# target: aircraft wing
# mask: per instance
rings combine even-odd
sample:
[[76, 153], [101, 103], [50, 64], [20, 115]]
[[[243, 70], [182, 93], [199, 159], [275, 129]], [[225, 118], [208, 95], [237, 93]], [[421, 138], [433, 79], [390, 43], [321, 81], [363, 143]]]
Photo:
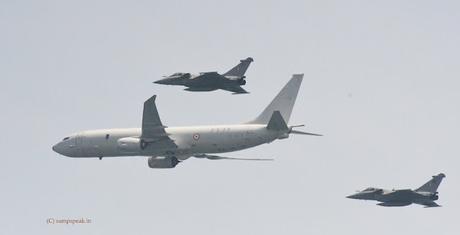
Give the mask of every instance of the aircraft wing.
[[265, 158], [240, 158], [226, 157], [214, 155], [202, 154], [198, 155], [196, 155], [193, 157], [200, 158], [205, 158], [211, 160], [244, 160], [261, 161], [271, 161], [275, 159]]
[[239, 86], [225, 86], [227, 87], [223, 87], [219, 89], [230, 91], [234, 93], [232, 94], [246, 94], [250, 93], [246, 91], [246, 90]]
[[144, 102], [143, 116], [142, 119], [142, 131], [141, 138], [142, 142], [149, 144], [154, 143], [164, 144], [168, 146], [176, 146], [173, 140], [171, 140], [165, 130], [166, 126], [163, 126], [158, 113], [157, 108], [155, 104], [156, 94]]
[[216, 89], [221, 85], [219, 84], [224, 84], [227, 80], [221, 75], [216, 72], [203, 72], [189, 80], [189, 84], [201, 87], [215, 87]]
[[424, 205], [425, 208], [436, 207], [440, 207], [442, 206], [433, 201], [426, 201], [428, 202], [418, 203], [416, 201], [417, 204]]
[[401, 190], [397, 190], [384, 194], [384, 197], [387, 199], [393, 200], [408, 199], [412, 199], [415, 194], [412, 190], [408, 189], [403, 189]]
[[203, 72], [205, 73], [201, 73], [198, 76], [191, 79], [190, 83], [196, 85], [196, 86], [211, 87], [217, 89], [227, 90], [228, 91], [233, 92], [233, 94], [244, 94], [249, 93], [237, 84], [229, 84], [229, 80], [216, 72]]
[[217, 81], [224, 81], [223, 77], [219, 74], [216, 72], [201, 72], [199, 75], [193, 78], [193, 81], [200, 82], [213, 82], [213, 83]]

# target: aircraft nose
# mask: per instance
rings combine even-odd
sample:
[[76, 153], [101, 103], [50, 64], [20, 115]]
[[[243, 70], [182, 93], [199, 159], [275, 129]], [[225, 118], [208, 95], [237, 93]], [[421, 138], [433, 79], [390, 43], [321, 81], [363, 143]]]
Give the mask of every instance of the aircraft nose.
[[351, 194], [353, 195], [346, 196], [346, 198], [353, 199], [359, 199], [359, 198], [358, 194]]
[[67, 148], [65, 144], [61, 142], [60, 142], [56, 144], [52, 147], [53, 151], [64, 156], [70, 156], [71, 154], [71, 153]]
[[154, 83], [159, 84], [169, 84], [170, 79], [171, 80], [168, 76], [167, 78], [159, 79], [161, 80], [154, 81]]
[[61, 148], [59, 143], [56, 144], [52, 146], [53, 151], [57, 153], [62, 154], [62, 146]]
[[156, 81], [154, 83], [158, 84], [171, 85], [181, 85], [183, 82], [184, 76], [180, 75], [182, 76], [176, 75], [172, 75]]

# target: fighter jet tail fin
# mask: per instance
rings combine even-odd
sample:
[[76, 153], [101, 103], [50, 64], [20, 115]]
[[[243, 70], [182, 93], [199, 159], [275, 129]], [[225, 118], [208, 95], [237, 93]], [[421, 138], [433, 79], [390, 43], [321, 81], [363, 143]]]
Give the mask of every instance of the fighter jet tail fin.
[[243, 60], [240, 60], [240, 63], [231, 69], [227, 72], [222, 75], [226, 76], [233, 77], [237, 79], [242, 78], [247, 70], [251, 62], [253, 62], [253, 59], [250, 57], [247, 58]]
[[427, 192], [434, 193], [438, 190], [437, 189], [445, 176], [445, 174], [441, 173], [435, 176], [432, 176], [432, 179], [414, 191], [419, 192]]
[[275, 111], [278, 111], [285, 123], [288, 124], [292, 110], [295, 103], [298, 92], [303, 78], [303, 74], [294, 74], [289, 82], [287, 83], [273, 100], [255, 120], [248, 122], [254, 124], [268, 124], [271, 118]]

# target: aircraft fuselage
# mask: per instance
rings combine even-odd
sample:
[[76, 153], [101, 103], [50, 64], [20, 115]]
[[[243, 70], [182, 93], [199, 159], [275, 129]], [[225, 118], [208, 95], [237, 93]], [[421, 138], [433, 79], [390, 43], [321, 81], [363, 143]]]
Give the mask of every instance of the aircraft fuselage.
[[241, 124], [239, 125], [194, 126], [186, 127], [175, 127], [165, 128], [168, 137], [174, 142], [175, 146], [170, 146], [166, 145], [160, 141], [149, 144], [147, 148], [141, 149], [139, 142], [139, 137], [141, 134], [141, 128], [110, 129], [92, 130], [80, 132], [67, 137], [53, 147], [55, 151], [69, 157], [80, 157], [84, 158], [99, 157], [140, 156], [175, 156], [179, 159], [183, 160], [191, 156], [203, 153], [219, 153], [230, 152], [244, 149], [270, 142], [278, 138], [283, 138], [287, 137], [287, 133], [267, 129], [267, 125], [251, 124]]

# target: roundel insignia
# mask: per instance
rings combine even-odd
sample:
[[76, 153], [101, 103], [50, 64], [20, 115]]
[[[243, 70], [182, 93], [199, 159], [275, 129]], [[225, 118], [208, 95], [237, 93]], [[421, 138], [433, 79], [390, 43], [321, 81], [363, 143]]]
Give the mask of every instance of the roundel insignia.
[[193, 139], [197, 141], [198, 139], [199, 141], [200, 135], [197, 133], [193, 135]]

